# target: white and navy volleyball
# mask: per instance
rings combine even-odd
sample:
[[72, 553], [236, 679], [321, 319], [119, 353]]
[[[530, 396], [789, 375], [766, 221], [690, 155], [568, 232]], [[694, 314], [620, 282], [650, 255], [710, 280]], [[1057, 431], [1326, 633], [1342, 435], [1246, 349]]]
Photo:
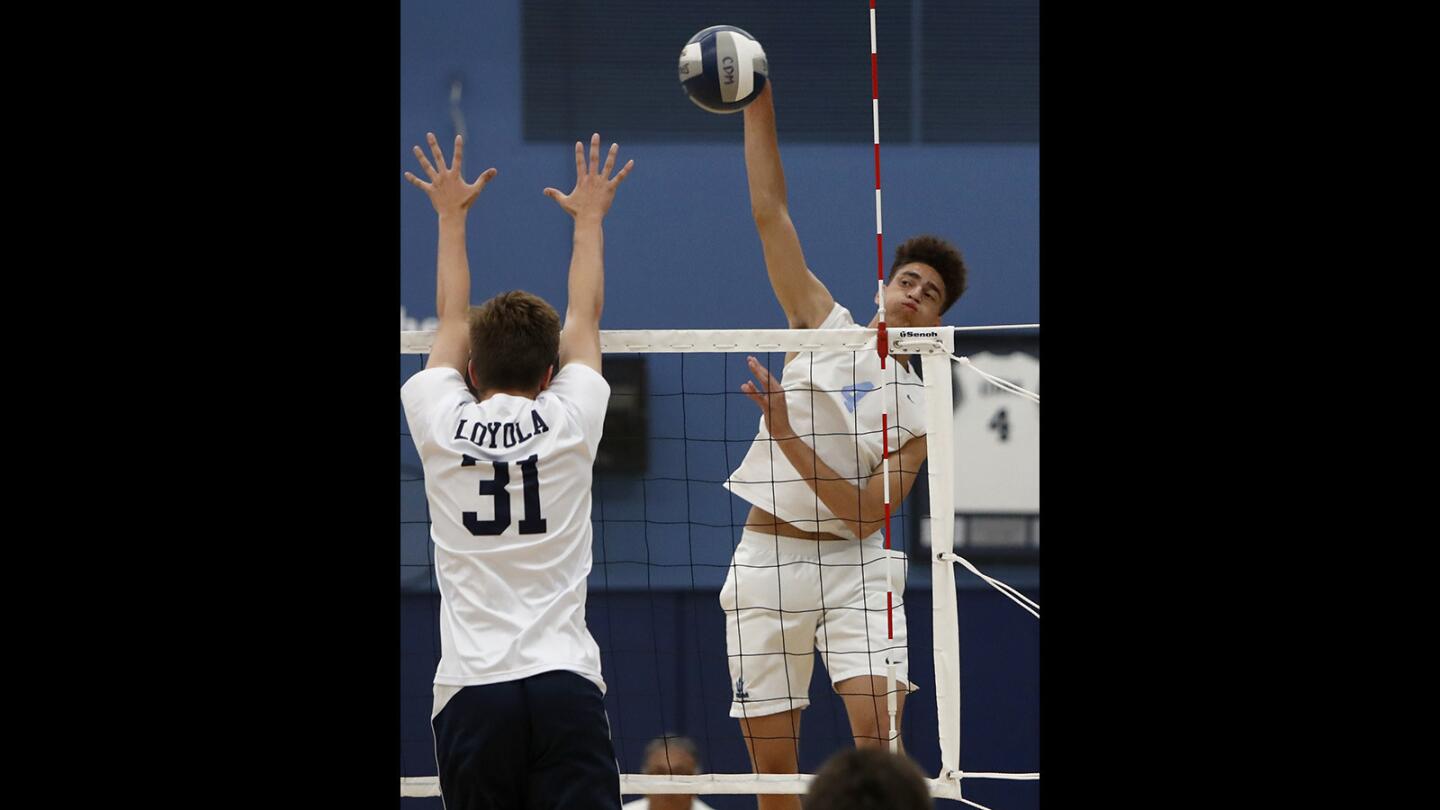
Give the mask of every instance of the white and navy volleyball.
[[732, 113], [741, 110], [757, 97], [764, 87], [768, 72], [767, 60], [761, 44], [743, 29], [727, 25], [717, 25], [706, 28], [693, 36], [681, 51], [678, 68], [681, 84], [691, 101], [701, 108], [714, 113]]

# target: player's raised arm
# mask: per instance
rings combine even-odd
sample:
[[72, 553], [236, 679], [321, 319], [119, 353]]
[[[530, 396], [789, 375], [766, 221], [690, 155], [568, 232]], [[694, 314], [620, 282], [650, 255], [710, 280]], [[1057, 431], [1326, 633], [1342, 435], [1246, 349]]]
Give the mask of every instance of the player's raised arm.
[[456, 135], [452, 163], [447, 167], [435, 135], [427, 132], [427, 141], [435, 160], [433, 166], [419, 145], [413, 151], [430, 182], [422, 181], [409, 171], [404, 174], [406, 179], [427, 193], [438, 216], [439, 236], [437, 263], [436, 309], [440, 324], [425, 368], [444, 366], [455, 368], [465, 375], [469, 358], [468, 315], [470, 304], [470, 279], [465, 234], [465, 222], [470, 206], [498, 171], [493, 167], [484, 171], [474, 183], [465, 183], [461, 169], [463, 146], [461, 137]]
[[822, 322], [833, 306], [834, 300], [828, 290], [809, 269], [805, 262], [799, 238], [788, 211], [787, 192], [776, 132], [772, 90], [772, 82], [768, 82], [757, 98], [744, 109], [744, 129], [745, 157], [752, 211], [761, 240], [767, 270], [773, 289], [791, 328], [814, 328]]
[[560, 365], [577, 361], [599, 372], [601, 365], [599, 325], [603, 304], [603, 219], [612, 204], [617, 187], [628, 175], [634, 164], [633, 159], [611, 178], [619, 144], [612, 144], [602, 170], [599, 161], [600, 136], [597, 132], [591, 138], [588, 165], [581, 142], [575, 143], [576, 185], [568, 195], [548, 186], [543, 192], [574, 218], [573, 247], [569, 272], [567, 309], [560, 339]]

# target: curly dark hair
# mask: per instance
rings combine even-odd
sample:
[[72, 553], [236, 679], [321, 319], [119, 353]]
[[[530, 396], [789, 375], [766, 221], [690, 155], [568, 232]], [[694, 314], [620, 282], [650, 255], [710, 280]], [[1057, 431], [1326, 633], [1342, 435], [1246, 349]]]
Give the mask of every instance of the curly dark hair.
[[526, 390], [539, 385], [550, 365], [557, 362], [561, 319], [555, 309], [542, 298], [524, 291], [517, 290], [499, 294], [470, 311], [469, 329], [471, 358], [480, 391], [497, 389], [506, 390]]
[[907, 240], [897, 247], [889, 276], [892, 280], [898, 268], [913, 262], [921, 262], [934, 268], [942, 279], [945, 289], [945, 296], [941, 309], [943, 315], [963, 293], [967, 286], [967, 268], [959, 251], [953, 244], [939, 237], [931, 235], [920, 235]]
[[933, 807], [933, 801], [920, 770], [909, 758], [876, 748], [843, 749], [825, 762], [810, 785], [803, 805], [810, 810], [923, 810]]

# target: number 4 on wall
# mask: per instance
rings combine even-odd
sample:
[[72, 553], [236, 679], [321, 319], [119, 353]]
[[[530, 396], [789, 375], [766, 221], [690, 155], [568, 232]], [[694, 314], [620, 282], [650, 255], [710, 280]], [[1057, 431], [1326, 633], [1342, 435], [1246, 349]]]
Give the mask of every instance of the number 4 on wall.
[[1007, 410], [1002, 407], [996, 413], [989, 422], [988, 427], [998, 433], [1000, 441], [1004, 442], [1008, 441], [1009, 429], [1009, 424]]

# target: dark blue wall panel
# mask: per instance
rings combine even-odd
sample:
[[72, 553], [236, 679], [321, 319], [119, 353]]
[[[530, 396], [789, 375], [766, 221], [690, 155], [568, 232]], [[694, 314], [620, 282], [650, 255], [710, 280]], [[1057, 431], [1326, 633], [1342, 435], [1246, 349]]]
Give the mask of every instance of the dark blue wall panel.
[[[606, 702], [617, 754], [623, 772], [639, 772], [646, 742], [665, 732], [690, 736], [698, 742], [708, 771], [742, 773], [750, 770], [737, 723], [728, 716], [730, 695], [722, 613], [716, 591], [592, 591], [586, 620], [602, 652], [602, 666], [608, 687]], [[1039, 772], [1039, 622], [991, 589], [958, 588], [961, 654], [961, 767], [968, 771]], [[436, 598], [417, 594], [402, 600], [402, 774], [414, 776], [435, 773], [429, 725], [430, 685], [438, 655]], [[919, 587], [906, 593], [912, 676], [921, 689], [909, 698], [902, 727], [905, 748], [929, 777], [938, 773], [940, 757], [934, 697], [932, 594]], [[801, 769], [813, 773], [832, 752], [853, 744], [842, 706], [818, 660], [810, 689], [812, 704], [802, 713]], [[1008, 810], [1039, 807], [1037, 784], [975, 780], [966, 786], [983, 805], [986, 797]], [[736, 798], [716, 797], [715, 808], [754, 806]], [[1021, 588], [1027, 596], [1039, 602], [1038, 588]]]

